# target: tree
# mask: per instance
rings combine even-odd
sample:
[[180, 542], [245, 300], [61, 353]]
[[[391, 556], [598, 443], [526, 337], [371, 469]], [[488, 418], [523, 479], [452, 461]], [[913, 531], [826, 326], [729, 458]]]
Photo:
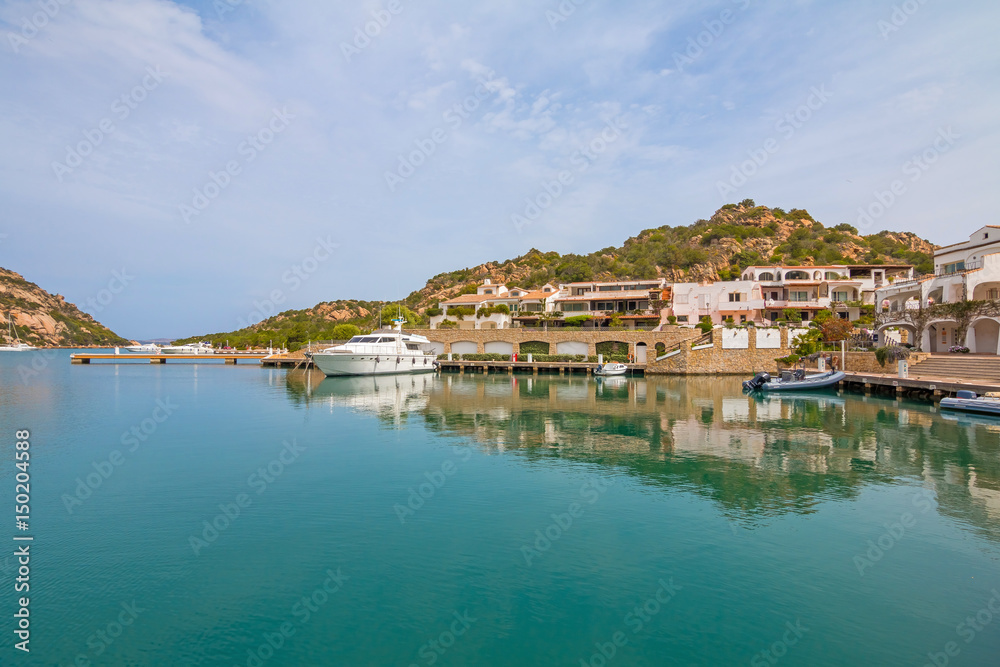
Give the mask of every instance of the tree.
[[333, 328], [332, 333], [333, 340], [348, 340], [354, 336], [359, 335], [361, 332], [360, 328], [352, 324], [339, 324]]
[[792, 347], [797, 355], [801, 357], [820, 351], [821, 343], [820, 339], [822, 334], [819, 329], [810, 329], [795, 337], [790, 343], [790, 347]]
[[1000, 304], [995, 301], [958, 301], [958, 302], [942, 304], [938, 306], [941, 316], [955, 321], [957, 338], [956, 343], [960, 346], [965, 346], [968, 331], [973, 321], [981, 317], [1000, 316]]
[[944, 316], [943, 304], [923, 305], [922, 300], [917, 309], [905, 308], [898, 311], [887, 311], [877, 314], [876, 321], [878, 327], [882, 328], [890, 324], [899, 323], [905, 324], [914, 331], [914, 344], [919, 352], [924, 333], [931, 322]]
[[849, 339], [854, 327], [847, 319], [831, 318], [823, 322], [820, 327], [823, 337], [826, 342], [835, 342]]

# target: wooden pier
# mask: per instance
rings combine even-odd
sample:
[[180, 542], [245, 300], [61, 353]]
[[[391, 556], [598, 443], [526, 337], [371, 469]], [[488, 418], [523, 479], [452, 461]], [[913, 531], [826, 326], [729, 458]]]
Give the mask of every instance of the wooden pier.
[[1000, 385], [979, 381], [963, 381], [952, 378], [920, 377], [910, 378], [901, 378], [897, 376], [866, 373], [848, 372], [840, 384], [841, 388], [850, 391], [859, 391], [867, 394], [890, 395], [927, 400], [938, 401], [942, 398], [955, 395], [959, 390], [969, 390], [981, 395], [987, 392], [1000, 392]]
[[252, 361], [259, 362], [272, 355], [265, 353], [226, 353], [204, 354], [151, 354], [129, 353], [118, 354], [110, 353], [80, 353], [71, 355], [71, 364], [89, 364], [93, 361], [113, 361], [117, 362], [130, 361], [147, 361], [153, 364], [166, 364], [167, 360], [180, 361], [198, 361], [202, 362], [215, 361], [223, 361], [227, 364], [234, 365], [241, 361]]

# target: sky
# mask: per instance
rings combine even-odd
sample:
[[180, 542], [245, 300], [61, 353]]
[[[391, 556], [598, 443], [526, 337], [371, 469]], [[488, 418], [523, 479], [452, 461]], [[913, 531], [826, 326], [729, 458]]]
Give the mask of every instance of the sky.
[[646, 228], [689, 224], [745, 197], [770, 207], [804, 208], [827, 226], [847, 222], [868, 233], [884, 229], [911, 231], [940, 245], [955, 242], [996, 219], [1000, 52], [995, 41], [1000, 5], [984, 1], [905, 0], [655, 2], [650, 0], [309, 1], [15, 0], [0, 4], [0, 265], [75, 303], [121, 335], [142, 340], [233, 330], [275, 312], [340, 298], [399, 300], [435, 274], [519, 256], [530, 249], [585, 253], [618, 244]]

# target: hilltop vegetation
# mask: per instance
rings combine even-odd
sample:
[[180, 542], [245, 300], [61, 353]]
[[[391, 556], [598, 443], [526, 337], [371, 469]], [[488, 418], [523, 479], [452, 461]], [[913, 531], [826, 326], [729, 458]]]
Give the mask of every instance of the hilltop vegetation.
[[[779, 263], [793, 265], [853, 263], [862, 264], [913, 264], [919, 274], [933, 271], [933, 245], [913, 234], [884, 231], [864, 236], [848, 223], [826, 228], [804, 209], [769, 208], [748, 200], [723, 206], [709, 219], [674, 227], [667, 225], [642, 231], [618, 247], [610, 247], [585, 255], [531, 250], [516, 258], [438, 274], [404, 299], [410, 325], [426, 323], [426, 310], [444, 299], [473, 292], [484, 279], [534, 290], [547, 283], [665, 278], [673, 282], [712, 281], [738, 279], [744, 268], [754, 265]], [[309, 340], [337, 339], [336, 325], [350, 324], [366, 331], [378, 325], [379, 308], [397, 307], [387, 302], [342, 300], [321, 303], [310, 309], [284, 312], [240, 331], [189, 338], [184, 341], [205, 340], [236, 346], [276, 344], [297, 347]]]
[[7, 340], [7, 317], [12, 314], [17, 334], [21, 341], [37, 346], [97, 346], [126, 345], [130, 342], [111, 331], [59, 295], [52, 295], [14, 272], [0, 267], [0, 340]]

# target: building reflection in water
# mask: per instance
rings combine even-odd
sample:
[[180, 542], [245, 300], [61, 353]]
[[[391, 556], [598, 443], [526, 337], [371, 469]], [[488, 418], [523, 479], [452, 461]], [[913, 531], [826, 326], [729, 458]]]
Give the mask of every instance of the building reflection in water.
[[387, 427], [401, 428], [418, 420], [430, 431], [470, 438], [486, 453], [510, 453], [540, 464], [555, 459], [614, 467], [645, 485], [665, 491], [686, 491], [713, 498], [732, 519], [750, 523], [779, 512], [808, 512], [826, 498], [851, 499], [871, 484], [909, 484], [934, 491], [942, 513], [967, 521], [992, 537], [1000, 536], [1000, 420], [941, 414], [931, 405], [851, 394], [827, 393], [754, 397], [744, 396], [737, 378], [697, 377], [610, 378], [434, 374], [324, 379], [320, 372], [288, 372], [286, 383], [292, 400], [314, 407], [343, 408], [374, 415]]

